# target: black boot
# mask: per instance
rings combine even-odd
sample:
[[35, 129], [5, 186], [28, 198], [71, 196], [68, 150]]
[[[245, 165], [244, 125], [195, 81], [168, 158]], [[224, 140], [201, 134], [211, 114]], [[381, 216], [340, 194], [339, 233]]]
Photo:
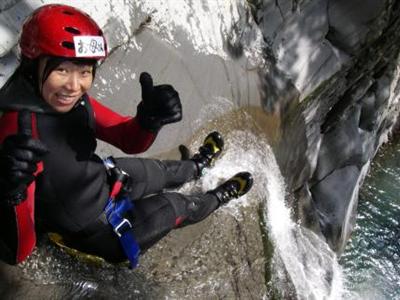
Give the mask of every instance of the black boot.
[[225, 204], [234, 198], [237, 198], [247, 193], [251, 188], [253, 184], [253, 179], [252, 175], [248, 172], [240, 172], [219, 186], [215, 189], [207, 192], [213, 194], [217, 197], [219, 202], [219, 206]]
[[202, 146], [199, 148], [199, 152], [194, 155], [191, 160], [195, 162], [198, 170], [198, 178], [202, 175], [205, 168], [210, 167], [216, 158], [220, 155], [222, 151], [224, 146], [224, 142], [221, 134], [216, 131], [214, 131], [207, 136], [204, 141]]

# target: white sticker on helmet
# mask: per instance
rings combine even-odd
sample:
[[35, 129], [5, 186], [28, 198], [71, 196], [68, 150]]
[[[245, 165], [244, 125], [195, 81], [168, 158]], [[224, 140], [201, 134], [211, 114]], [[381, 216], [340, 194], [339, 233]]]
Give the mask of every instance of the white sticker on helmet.
[[104, 38], [100, 36], [74, 36], [73, 39], [74, 39], [75, 53], [76, 57], [104, 57], [105, 55], [105, 47]]

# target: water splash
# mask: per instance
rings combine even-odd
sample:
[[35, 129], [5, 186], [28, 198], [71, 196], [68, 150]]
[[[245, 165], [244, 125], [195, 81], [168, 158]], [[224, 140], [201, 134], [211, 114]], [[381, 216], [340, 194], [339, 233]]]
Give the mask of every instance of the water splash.
[[293, 221], [291, 215], [291, 210], [285, 203], [286, 196], [284, 180], [281, 175], [277, 164], [271, 150], [267, 148], [270, 153], [266, 155], [269, 160], [269, 170], [274, 170], [266, 175], [266, 187], [268, 191], [268, 199], [266, 205], [265, 218], [267, 221], [267, 228], [275, 248], [273, 258], [276, 284], [281, 286], [280, 282], [285, 282], [288, 276], [298, 299], [341, 299], [345, 293], [343, 286], [344, 279], [335, 254], [323, 240], [311, 231], [301, 226]]

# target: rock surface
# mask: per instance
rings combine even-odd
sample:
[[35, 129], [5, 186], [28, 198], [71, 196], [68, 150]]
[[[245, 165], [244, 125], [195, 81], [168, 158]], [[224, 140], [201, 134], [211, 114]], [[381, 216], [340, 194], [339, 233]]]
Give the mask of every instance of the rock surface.
[[[276, 153], [289, 187], [297, 196], [298, 214], [305, 224], [309, 223], [324, 236], [332, 249], [339, 253], [343, 250], [346, 241], [352, 231], [348, 224], [354, 224], [356, 203], [359, 185], [361, 185], [370, 161], [394, 124], [399, 113], [398, 84], [398, 42], [399, 10], [398, 3], [393, 1], [369, 1], [359, 5], [342, 1], [328, 1], [322, 10], [320, 5], [323, 1], [316, 2], [306, 1], [294, 7], [282, 20], [281, 26], [287, 28], [294, 18], [304, 17], [313, 11], [318, 17], [313, 24], [320, 29], [325, 28], [324, 33], [315, 37], [302, 33], [302, 26], [294, 31], [301, 35], [289, 40], [293, 43], [282, 58], [285, 62], [306, 60], [303, 69], [288, 67], [282, 68], [283, 63], [279, 62], [279, 53], [276, 42], [285, 47], [282, 40], [273, 40], [271, 50], [273, 57], [278, 58], [276, 65], [279, 72], [275, 74], [287, 79], [283, 97], [284, 102], [266, 98], [264, 106], [279, 109], [282, 117], [282, 136]], [[328, 64], [314, 63], [320, 55], [333, 58]], [[313, 49], [310, 53], [303, 53], [300, 60], [296, 59], [296, 47], [302, 50]], [[265, 87], [270, 89], [274, 86], [267, 71], [265, 78]], [[258, 12], [267, 12], [272, 9], [264, 2], [265, 7], [258, 7]], [[330, 51], [336, 54], [335, 58], [326, 54], [326, 44], [330, 45]], [[302, 84], [302, 76], [311, 82], [312, 92], [308, 92], [310, 84]], [[262, 24], [269, 21], [262, 14], [257, 21]], [[304, 39], [312, 46], [303, 48]], [[288, 89], [293, 97], [286, 98]], [[363, 7], [359, 11], [356, 7]]]

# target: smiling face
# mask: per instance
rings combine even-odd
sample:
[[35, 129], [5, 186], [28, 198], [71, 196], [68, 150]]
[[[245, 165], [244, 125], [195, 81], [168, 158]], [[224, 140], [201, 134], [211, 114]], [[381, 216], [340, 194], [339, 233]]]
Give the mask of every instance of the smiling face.
[[[93, 79], [93, 65], [77, 64], [70, 61], [64, 61], [53, 70], [50, 73], [40, 89], [42, 97], [54, 110], [60, 113], [65, 113], [71, 110], [81, 97], [89, 90], [92, 85]], [[39, 82], [42, 82], [41, 77], [47, 61], [46, 59], [41, 59], [39, 66], [39, 74], [42, 74], [39, 78]]]

